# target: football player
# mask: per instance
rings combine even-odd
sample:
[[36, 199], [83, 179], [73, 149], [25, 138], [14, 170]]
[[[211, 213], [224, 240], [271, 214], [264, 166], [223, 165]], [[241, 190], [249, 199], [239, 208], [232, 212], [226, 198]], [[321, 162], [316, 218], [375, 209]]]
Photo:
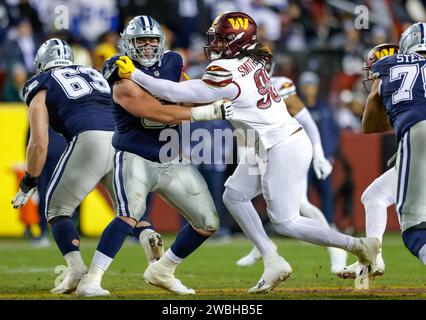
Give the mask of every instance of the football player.
[[[303, 103], [296, 93], [296, 87], [290, 78], [282, 77], [271, 77], [271, 81], [278, 93], [282, 98], [290, 114], [303, 126], [311, 141], [313, 149], [313, 167], [318, 179], [326, 179], [332, 171], [332, 166], [329, 161], [325, 158], [318, 129], [308, 110], [305, 107]], [[304, 190], [300, 206], [300, 215], [319, 221], [323, 226], [329, 227], [328, 223], [320, 209], [309, 202], [307, 195], [307, 176], [304, 182]], [[347, 252], [341, 249], [332, 247], [327, 248], [330, 258], [332, 273], [336, 273], [342, 270], [346, 266]], [[237, 261], [237, 265], [242, 266], [252, 266], [257, 260], [261, 259], [262, 255], [254, 245], [252, 250], [246, 255]], [[273, 64], [266, 64], [266, 69], [271, 76], [273, 72]]]
[[[365, 224], [367, 237], [376, 237], [382, 242], [384, 233], [386, 228], [387, 216], [387, 208], [395, 203], [396, 195], [396, 186], [397, 180], [395, 168], [392, 167], [371, 183], [362, 194], [361, 199], [365, 209]], [[366, 77], [362, 81], [367, 92], [370, 93], [374, 77], [372, 73], [372, 65], [380, 59], [384, 57], [398, 53], [399, 47], [395, 45], [386, 43], [377, 46], [370, 50], [365, 61], [363, 69], [366, 73]], [[357, 271], [360, 270], [358, 261], [345, 267], [337, 272], [338, 276], [345, 279], [356, 279]], [[380, 276], [384, 274], [385, 266], [381, 250], [377, 257], [375, 267], [372, 272], [372, 276]]]
[[426, 111], [424, 107], [426, 99], [426, 23], [419, 22], [414, 24], [404, 31], [399, 42], [399, 54], [387, 56], [375, 62], [372, 66], [372, 74], [375, 78], [370, 94], [368, 95], [362, 121], [363, 133], [383, 132], [393, 129], [395, 130], [398, 144], [397, 158], [395, 168], [397, 173], [396, 208], [401, 228], [403, 241], [408, 250], [426, 266], [426, 164], [424, 160], [426, 156], [426, 150], [423, 145], [426, 138]]
[[[273, 86], [264, 65], [273, 58], [269, 49], [257, 41], [257, 27], [255, 21], [243, 12], [226, 12], [216, 18], [207, 33], [208, 39], [205, 49], [207, 57], [211, 61], [201, 79], [190, 80], [178, 83], [152, 77], [136, 69], [130, 59], [122, 56], [117, 63], [122, 77], [131, 79], [145, 88], [152, 94], [164, 99], [183, 102], [206, 103], [222, 98], [232, 100], [234, 108], [234, 115], [231, 124], [239, 130], [254, 131], [255, 139], [246, 141], [254, 150], [241, 160], [233, 175], [227, 180], [223, 197], [224, 203], [242, 229], [262, 254], [265, 270], [257, 285], [248, 291], [253, 293], [268, 292], [292, 273], [291, 266], [278, 254], [263, 228], [260, 218], [250, 200], [262, 193], [266, 201], [268, 215], [278, 233], [298, 239], [321, 245], [337, 247], [348, 250], [357, 256], [364, 265], [373, 265], [381, 243], [376, 238], [360, 239], [345, 235], [324, 226], [317, 221], [300, 216], [300, 203], [303, 192], [303, 185], [312, 157], [312, 144], [300, 124], [288, 113], [281, 98]], [[260, 175], [252, 174], [260, 171]]]
[[[181, 229], [174, 242], [164, 255], [160, 254], [160, 259], [150, 264], [143, 275], [146, 282], [178, 294], [195, 294], [194, 290], [185, 286], [174, 275], [177, 266], [194, 251], [218, 229], [219, 222], [214, 204], [205, 181], [194, 166], [179, 161], [177, 153], [174, 160], [163, 161], [161, 154], [163, 147], [170, 143], [165, 139], [161, 139], [161, 135], [164, 130], [173, 130], [177, 134], [179, 127], [175, 125], [187, 120], [195, 121], [225, 119], [232, 117], [232, 107], [229, 103], [224, 106], [221, 102], [210, 105], [191, 108], [171, 105], [166, 101], [154, 108], [146, 101], [150, 96], [144, 89], [128, 79], [124, 79], [117, 65], [122, 61], [116, 56], [106, 62], [103, 69], [104, 76], [111, 85], [112, 95], [112, 103], [116, 120], [116, 129], [112, 141], [115, 151], [114, 182], [118, 205], [118, 216], [110, 223], [102, 234], [90, 268], [77, 287], [76, 294], [86, 296], [99, 296], [110, 295], [109, 291], [102, 288], [101, 283], [103, 275], [120, 249], [126, 237], [132, 230], [145, 212], [147, 194], [152, 191], [156, 192], [187, 219], [189, 223]], [[133, 67], [144, 74], [174, 82], [181, 80], [183, 63], [181, 56], [171, 51], [164, 51], [165, 38], [160, 24], [149, 16], [137, 16], [130, 21], [122, 35], [122, 42], [126, 57]], [[143, 221], [139, 227], [144, 227], [147, 223]], [[176, 101], [172, 96], [168, 101]]]
[[112, 181], [113, 155], [114, 151], [111, 144], [114, 127], [114, 120], [109, 102], [110, 90], [108, 83], [99, 72], [92, 68], [74, 65], [74, 53], [70, 46], [63, 40], [52, 38], [43, 43], [38, 50], [34, 62], [37, 74], [26, 82], [23, 88], [23, 96], [29, 108], [30, 139], [27, 147], [26, 162], [26, 173], [20, 183], [20, 189], [12, 202], [15, 209], [25, 205], [36, 189], [39, 176], [44, 166], [47, 154], [49, 125], [57, 132], [63, 135], [67, 141], [67, 146], [55, 168], [47, 188], [45, 202], [45, 213], [51, 228], [53, 237], [66, 261], [68, 268], [67, 274], [63, 281], [50, 292], [56, 294], [69, 293], [75, 290], [79, 280], [87, 271], [79, 250], [80, 244], [79, 234], [71, 218], [75, 210], [83, 200], [100, 181], [104, 184], [111, 196], [113, 196]]

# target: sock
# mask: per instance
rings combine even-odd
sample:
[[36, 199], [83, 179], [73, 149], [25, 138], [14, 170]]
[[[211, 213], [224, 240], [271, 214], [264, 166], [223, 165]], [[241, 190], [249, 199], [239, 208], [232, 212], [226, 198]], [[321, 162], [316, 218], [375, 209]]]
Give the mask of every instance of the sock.
[[80, 251], [74, 251], [67, 253], [64, 257], [69, 268], [70, 269], [85, 269], [85, 265], [83, 259], [82, 259]]
[[70, 252], [75, 251], [79, 251], [79, 247], [80, 243], [78, 231], [71, 218], [63, 216], [64, 217], [59, 217], [52, 219], [50, 223], [53, 237], [57, 245], [63, 256], [64, 256]]
[[160, 258], [158, 262], [160, 263], [168, 269], [173, 273], [174, 273], [177, 266], [183, 259], [180, 258], [175, 255], [174, 254], [171, 250], [170, 248], [166, 251], [165, 255]]
[[206, 240], [210, 237], [201, 235], [194, 230], [190, 224], [188, 224], [182, 228], [178, 234], [174, 242], [171, 246], [171, 250], [176, 257], [183, 259], [190, 255], [194, 251]]
[[109, 224], [105, 229], [101, 235], [99, 243], [96, 250], [113, 259], [118, 252], [122, 246], [128, 235], [131, 234], [133, 228], [127, 223], [121, 219], [116, 217]]
[[423, 245], [421, 249], [419, 251], [419, 258], [424, 265], [426, 265], [426, 244], [424, 245]]
[[280, 234], [311, 243], [324, 246], [330, 246], [352, 251], [358, 243], [358, 245], [360, 244], [359, 239], [343, 234], [323, 225], [319, 221], [299, 216], [294, 219], [282, 222], [275, 222], [274, 225], [276, 231]]
[[269, 265], [270, 263], [274, 261], [278, 258], [280, 258], [280, 257], [276, 251], [267, 251], [263, 256], [263, 261], [265, 266]]
[[143, 231], [147, 229], [151, 229], [154, 230], [154, 226], [149, 220], [150, 225], [149, 226], [145, 226], [135, 227], [133, 228], [132, 233], [135, 238], [139, 240], [140, 236], [140, 235]]
[[385, 232], [387, 220], [387, 206], [379, 202], [373, 202], [364, 204], [365, 209], [366, 227], [366, 237], [375, 237], [380, 239], [380, 242], [382, 242], [384, 232]]
[[244, 233], [253, 243], [262, 255], [269, 251], [275, 251], [275, 247], [268, 237], [263, 227], [262, 222], [258, 214], [251, 201], [246, 200], [244, 195], [239, 191], [228, 188], [226, 188], [223, 198], [224, 203], [229, 211]]
[[90, 267], [88, 273], [90, 276], [92, 280], [96, 281], [100, 284], [104, 273], [108, 268], [113, 260], [113, 259], [100, 252], [96, 250]]

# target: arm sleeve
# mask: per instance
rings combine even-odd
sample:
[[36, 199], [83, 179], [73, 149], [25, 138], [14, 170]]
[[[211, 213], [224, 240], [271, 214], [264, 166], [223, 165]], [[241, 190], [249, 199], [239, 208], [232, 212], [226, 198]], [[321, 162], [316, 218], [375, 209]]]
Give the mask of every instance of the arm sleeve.
[[234, 82], [222, 87], [211, 86], [200, 80], [190, 80], [178, 83], [171, 81], [152, 77], [136, 69], [130, 78], [139, 85], [143, 87], [153, 95], [165, 100], [169, 101], [187, 103], [209, 103], [224, 98], [231, 100], [235, 99], [239, 94], [239, 86]]
[[295, 115], [296, 120], [298, 120], [305, 130], [307, 134], [310, 139], [313, 146], [314, 157], [324, 157], [324, 153], [321, 142], [319, 131], [316, 124], [313, 119], [308, 110], [305, 107]]

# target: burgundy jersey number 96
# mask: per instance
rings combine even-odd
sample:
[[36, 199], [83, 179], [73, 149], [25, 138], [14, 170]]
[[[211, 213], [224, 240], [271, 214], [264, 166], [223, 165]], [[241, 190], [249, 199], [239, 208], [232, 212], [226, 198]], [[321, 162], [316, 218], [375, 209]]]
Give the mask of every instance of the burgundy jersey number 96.
[[281, 98], [276, 91], [270, 80], [270, 78], [265, 69], [261, 68], [256, 71], [254, 75], [254, 80], [256, 84], [259, 94], [263, 96], [262, 98], [257, 101], [257, 107], [260, 109], [265, 109], [269, 108], [272, 104], [271, 99], [272, 99], [276, 102], [280, 102]]

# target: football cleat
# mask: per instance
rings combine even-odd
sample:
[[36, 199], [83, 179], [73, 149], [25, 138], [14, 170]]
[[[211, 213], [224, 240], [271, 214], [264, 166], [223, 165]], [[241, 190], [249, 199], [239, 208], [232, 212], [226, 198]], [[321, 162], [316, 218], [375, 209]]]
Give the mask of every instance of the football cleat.
[[236, 263], [238, 266], [245, 267], [251, 266], [253, 265], [262, 258], [262, 256], [258, 249], [254, 246], [250, 252], [246, 255], [239, 259]]
[[144, 273], [143, 277], [146, 282], [150, 284], [166, 290], [176, 294], [183, 295], [195, 294], [195, 290], [191, 288], [185, 286], [174, 276], [173, 271], [162, 264], [161, 261], [155, 261], [149, 265]]
[[329, 247], [327, 249], [330, 257], [331, 267], [331, 271], [334, 275], [335, 274], [340, 271], [346, 266], [347, 256], [347, 252], [344, 250], [339, 248]]
[[[357, 270], [361, 269], [359, 268], [360, 263], [358, 261], [350, 265], [346, 266], [337, 272], [336, 273], [337, 276], [344, 279], [355, 279], [357, 275]], [[375, 266], [372, 270], [370, 274], [370, 276], [374, 277], [383, 275], [385, 270], [385, 264], [381, 252], [377, 257]]]
[[84, 268], [77, 270], [70, 271], [69, 268], [66, 275], [62, 282], [58, 283], [60, 284], [54, 288], [50, 291], [53, 294], [68, 294], [76, 290], [77, 287], [79, 283], [82, 278], [87, 272], [87, 268], [85, 266]]
[[160, 259], [164, 254], [164, 249], [163, 242], [162, 238], [160, 234], [151, 229], [145, 229], [142, 233], [139, 239], [140, 244], [142, 247], [147, 257], [149, 264], [154, 262]]
[[111, 296], [109, 291], [102, 288], [99, 282], [99, 281], [94, 280], [90, 275], [87, 274], [82, 277], [80, 282], [77, 287], [75, 294], [80, 296], [87, 297], [107, 296]]
[[375, 268], [376, 259], [378, 254], [380, 253], [381, 243], [378, 238], [359, 238], [361, 244], [360, 248], [350, 251], [357, 256], [360, 263], [365, 266], [371, 266], [370, 271]]
[[265, 266], [265, 270], [257, 284], [253, 287], [248, 290], [248, 293], [268, 293], [273, 289], [281, 282], [286, 280], [292, 273], [292, 269], [289, 263], [282, 257], [278, 256], [276, 260], [267, 266]]

